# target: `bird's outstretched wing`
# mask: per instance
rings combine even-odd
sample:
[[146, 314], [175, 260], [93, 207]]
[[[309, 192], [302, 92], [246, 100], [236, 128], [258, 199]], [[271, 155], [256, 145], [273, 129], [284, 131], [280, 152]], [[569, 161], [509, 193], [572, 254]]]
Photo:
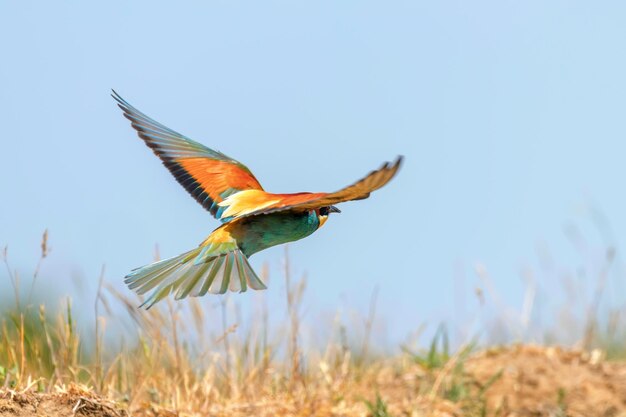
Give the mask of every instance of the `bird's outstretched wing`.
[[[331, 193], [313, 193], [279, 194], [259, 193], [252, 191], [246, 191], [232, 195], [220, 204], [229, 208], [222, 215], [238, 218], [263, 214], [286, 210], [309, 210], [332, 205], [344, 202], [368, 198], [370, 193], [382, 187], [392, 179], [400, 168], [403, 159], [400, 155], [394, 163], [385, 163], [377, 170], [372, 171], [362, 179], [351, 185]], [[263, 208], [252, 209], [255, 205]]]
[[222, 218], [221, 214], [227, 208], [217, 205], [232, 195], [244, 190], [263, 190], [259, 182], [245, 165], [217, 151], [210, 149], [155, 121], [138, 110], [113, 91], [112, 95], [139, 136], [154, 152], [182, 186], [206, 209], [218, 219]]

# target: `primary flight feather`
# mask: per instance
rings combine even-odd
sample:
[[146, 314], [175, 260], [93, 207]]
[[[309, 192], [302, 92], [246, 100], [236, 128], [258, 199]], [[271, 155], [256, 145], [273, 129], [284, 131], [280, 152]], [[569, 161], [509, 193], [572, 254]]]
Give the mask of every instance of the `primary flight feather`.
[[399, 156], [393, 164], [386, 163], [354, 184], [332, 193], [312, 193], [276, 194], [266, 192], [252, 173], [245, 165], [219, 152], [208, 148], [155, 121], [135, 108], [113, 91], [112, 95], [139, 136], [150, 147], [181, 185], [223, 225], [216, 229], [196, 248], [178, 256], [135, 269], [125, 277], [125, 283], [139, 294], [151, 293], [142, 305], [148, 308], [172, 293], [178, 299], [210, 293], [223, 294], [229, 290], [242, 292], [250, 288], [258, 290], [267, 288], [248, 263], [249, 256], [269, 247], [301, 239], [310, 235], [322, 226], [330, 213], [340, 212], [334, 205], [343, 202], [368, 198], [371, 192], [380, 188], [393, 179], [403, 159]]

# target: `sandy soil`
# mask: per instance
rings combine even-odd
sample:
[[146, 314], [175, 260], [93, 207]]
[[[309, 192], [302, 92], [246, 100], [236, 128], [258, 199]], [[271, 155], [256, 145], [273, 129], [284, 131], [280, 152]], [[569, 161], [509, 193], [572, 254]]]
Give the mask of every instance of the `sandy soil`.
[[502, 377], [487, 390], [486, 398], [490, 415], [514, 416], [601, 416], [606, 417], [615, 416], [626, 417], [626, 364], [606, 362], [599, 351], [589, 353], [533, 346], [519, 346], [511, 348], [488, 350], [477, 355], [466, 364], [467, 371], [478, 379], [484, 381], [498, 369], [502, 369]]
[[28, 390], [24, 392], [0, 391], [0, 417], [37, 417], [41, 416], [52, 417], [86, 416], [111, 417], [124, 417], [129, 415], [126, 411], [116, 407], [113, 403], [77, 387], [71, 387], [66, 391], [49, 394], [41, 394]]

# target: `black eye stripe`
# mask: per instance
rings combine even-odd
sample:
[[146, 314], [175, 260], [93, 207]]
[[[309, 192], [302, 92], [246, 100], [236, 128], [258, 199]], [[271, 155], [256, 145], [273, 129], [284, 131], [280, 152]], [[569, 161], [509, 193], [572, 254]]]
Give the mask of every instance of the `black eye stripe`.
[[327, 207], [323, 207], [319, 209], [319, 214], [322, 216], [327, 216], [329, 213], [329, 208]]

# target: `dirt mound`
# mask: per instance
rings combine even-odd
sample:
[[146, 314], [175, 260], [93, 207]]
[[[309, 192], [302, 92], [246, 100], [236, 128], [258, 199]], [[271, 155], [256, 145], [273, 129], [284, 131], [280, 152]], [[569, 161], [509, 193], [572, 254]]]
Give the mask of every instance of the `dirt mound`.
[[486, 381], [500, 371], [500, 376], [486, 392], [488, 416], [543, 416], [626, 417], [626, 364], [605, 362], [600, 351], [586, 352], [566, 350], [557, 347], [515, 346], [506, 348], [492, 349], [479, 353], [467, 362], [465, 370], [479, 381]]
[[0, 417], [38, 417], [42, 416], [51, 417], [81, 416], [88, 417], [127, 417], [129, 413], [118, 408], [111, 402], [103, 399], [84, 389], [73, 386], [66, 390], [60, 389], [55, 393], [47, 394], [36, 393], [31, 390], [26, 390], [21, 392], [0, 390]]

